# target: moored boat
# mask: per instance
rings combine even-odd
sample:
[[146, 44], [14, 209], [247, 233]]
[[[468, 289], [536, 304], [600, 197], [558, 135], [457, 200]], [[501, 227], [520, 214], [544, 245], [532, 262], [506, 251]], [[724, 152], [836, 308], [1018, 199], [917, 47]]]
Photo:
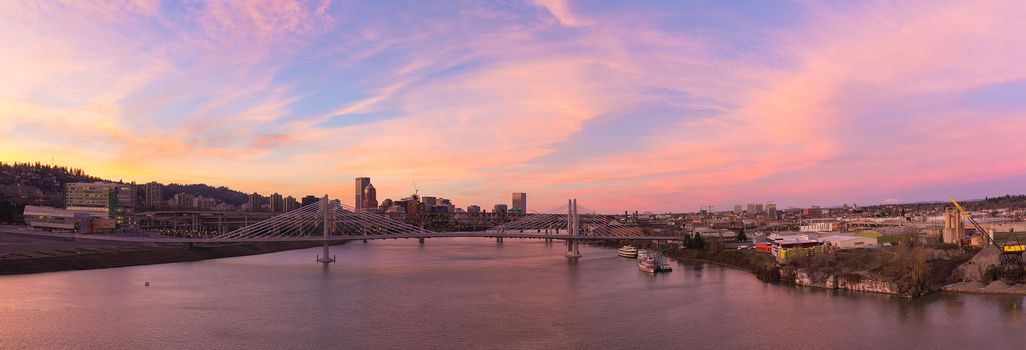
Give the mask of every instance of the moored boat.
[[631, 258], [635, 258], [638, 257], [638, 251], [635, 247], [628, 245], [618, 249], [618, 255], [621, 257]]
[[658, 266], [656, 270], [656, 272], [671, 272], [672, 268], [670, 264], [664, 259], [658, 262]]
[[650, 256], [643, 257], [639, 257], [638, 262], [638, 266], [641, 271], [648, 273], [653, 273], [657, 272], [658, 268], [658, 264], [656, 263], [654, 258]]

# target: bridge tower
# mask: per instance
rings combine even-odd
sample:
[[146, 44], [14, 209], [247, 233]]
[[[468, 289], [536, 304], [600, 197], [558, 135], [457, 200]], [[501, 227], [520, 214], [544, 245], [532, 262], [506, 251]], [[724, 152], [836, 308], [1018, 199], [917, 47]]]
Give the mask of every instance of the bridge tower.
[[[567, 232], [570, 237], [580, 236], [580, 231], [579, 218], [577, 210], [576, 200], [574, 199], [568, 201], [568, 218], [567, 223], [568, 227]], [[567, 258], [572, 260], [580, 257], [579, 246], [578, 240], [571, 238], [567, 240], [567, 249], [566, 254]]]
[[332, 230], [333, 223], [329, 198], [326, 194], [321, 200], [320, 207], [323, 218], [323, 236], [325, 240], [323, 243], [323, 256], [318, 256], [316, 261], [326, 265], [335, 262], [336, 260], [333, 256], [329, 258], [329, 244], [328, 240]]

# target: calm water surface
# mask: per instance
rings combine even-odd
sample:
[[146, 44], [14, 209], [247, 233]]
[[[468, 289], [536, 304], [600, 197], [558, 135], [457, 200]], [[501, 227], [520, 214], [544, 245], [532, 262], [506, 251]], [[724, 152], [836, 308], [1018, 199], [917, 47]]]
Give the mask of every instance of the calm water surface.
[[680, 265], [670, 274], [651, 276], [639, 272], [633, 261], [617, 257], [615, 250], [582, 246], [583, 259], [571, 265], [562, 256], [562, 243], [546, 246], [543, 242], [510, 240], [501, 245], [486, 239], [435, 239], [420, 247], [415, 240], [384, 241], [332, 247], [339, 261], [326, 269], [314, 263], [318, 249], [195, 262], [122, 268], [0, 277], [0, 349], [78, 348], [95, 349], [492, 348], [782, 348], [805, 349], [844, 348], [940, 348], [1019, 349], [1026, 343], [1026, 301], [1023, 297], [942, 294], [911, 301], [886, 296], [791, 288], [763, 283], [744, 272], [707, 265]]

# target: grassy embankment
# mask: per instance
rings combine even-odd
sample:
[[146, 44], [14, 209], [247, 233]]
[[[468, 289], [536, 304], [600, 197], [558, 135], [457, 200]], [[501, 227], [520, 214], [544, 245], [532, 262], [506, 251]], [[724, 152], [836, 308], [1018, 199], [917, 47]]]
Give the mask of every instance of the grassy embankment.
[[1019, 242], [1018, 244], [1026, 244], [1026, 233], [1022, 232], [1014, 232], [1016, 233], [1008, 232], [994, 232], [994, 241], [997, 243], [1002, 244], [1006, 242], [1012, 243]]

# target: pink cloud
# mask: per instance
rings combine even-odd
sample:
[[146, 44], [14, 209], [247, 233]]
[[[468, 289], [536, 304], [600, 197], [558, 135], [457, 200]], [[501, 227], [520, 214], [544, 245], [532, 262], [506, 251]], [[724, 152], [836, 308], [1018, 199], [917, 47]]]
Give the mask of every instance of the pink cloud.
[[[411, 181], [465, 205], [508, 201], [508, 191], [527, 190], [536, 209], [558, 205], [573, 195], [597, 209], [693, 210], [702, 205], [795, 198], [802, 204], [840, 203], [852, 196], [886, 198], [902, 190], [1026, 174], [1026, 165], [1014, 161], [1024, 152], [1022, 110], [986, 114], [960, 105], [950, 96], [988, 85], [1026, 79], [1026, 66], [1021, 61], [1023, 4], [1016, 2], [863, 3], [840, 8], [811, 3], [813, 21], [792, 29], [767, 31], [766, 57], [718, 52], [721, 38], [670, 32], [644, 21], [644, 14], [598, 15], [577, 10], [588, 4], [536, 0], [559, 24], [533, 22], [494, 30], [490, 27], [512, 15], [469, 9], [445, 24], [407, 14], [395, 14], [395, 20], [333, 33], [344, 22], [330, 2], [209, 2], [183, 19], [172, 19], [150, 3], [112, 5], [71, 3], [41, 9], [14, 5], [0, 29], [6, 55], [0, 58], [0, 73], [10, 78], [0, 89], [0, 146], [10, 150], [0, 155], [26, 160], [57, 152], [87, 168], [96, 163], [100, 176], [136, 175], [138, 180], [211, 181], [251, 191], [329, 193], [351, 199], [351, 176], [371, 175], [383, 197], [405, 195]], [[338, 34], [338, 45], [315, 48], [325, 73], [350, 72], [338, 84], [362, 93], [313, 112], [297, 112], [297, 103], [327, 91], [307, 90], [303, 81], [282, 83], [281, 72], [305, 64], [312, 42]], [[630, 149], [604, 148], [595, 154], [579, 155], [565, 148], [603, 117], [642, 118], [651, 104], [682, 114], [640, 134], [627, 130], [597, 141], [598, 146], [629, 144]], [[330, 129], [321, 125], [332, 118], [386, 112], [397, 116], [372, 123]], [[159, 38], [161, 31], [141, 24], [152, 20], [176, 36]], [[701, 116], [683, 115], [692, 108], [710, 111]], [[910, 106], [914, 100], [921, 108], [889, 108], [890, 104]], [[650, 91], [666, 91], [684, 98], [667, 97]], [[380, 72], [360, 71], [367, 64]]]
[[590, 21], [573, 12], [571, 8], [571, 4], [569, 0], [533, 0], [534, 4], [543, 8], [557, 20], [561, 25], [565, 26], [572, 27], [590, 24]]

